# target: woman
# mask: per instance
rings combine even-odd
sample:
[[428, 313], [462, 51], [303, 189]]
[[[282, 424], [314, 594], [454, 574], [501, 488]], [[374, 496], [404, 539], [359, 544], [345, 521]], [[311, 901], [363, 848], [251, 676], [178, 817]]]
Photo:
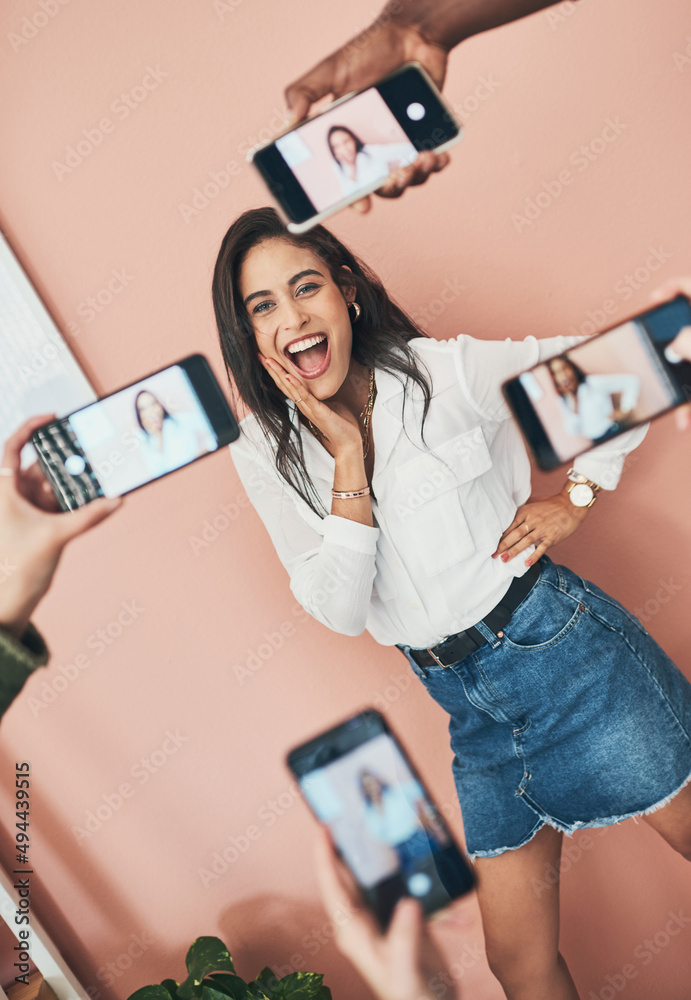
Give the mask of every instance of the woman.
[[327, 142], [336, 167], [336, 171], [344, 197], [362, 189], [376, 181], [383, 180], [398, 166], [405, 166], [417, 158], [418, 154], [411, 142], [376, 144], [364, 144], [352, 130], [345, 126], [335, 125], [330, 128], [327, 134]]
[[136, 421], [139, 426], [139, 449], [149, 474], [154, 478], [181, 467], [214, 448], [214, 443], [209, 433], [199, 428], [189, 415], [180, 413], [173, 416], [150, 390], [140, 390], [136, 395], [134, 403]]
[[411, 781], [391, 785], [383, 781], [370, 771], [363, 768], [359, 776], [359, 789], [365, 804], [365, 821], [368, 831], [373, 838], [388, 845], [396, 852], [399, 870], [405, 873], [414, 870], [416, 862], [421, 858], [428, 857], [435, 847], [445, 846], [444, 834], [428, 811], [422, 790], [417, 782]]
[[597, 444], [618, 433], [632, 422], [632, 415], [640, 394], [640, 379], [634, 374], [596, 374], [586, 375], [579, 366], [565, 356], [557, 356], [547, 362], [559, 399], [565, 430], [574, 436], [583, 435]]
[[[543, 555], [548, 547], [573, 533], [589, 509], [572, 505], [567, 484], [554, 498], [530, 499], [529, 460], [499, 389], [503, 379], [573, 345], [574, 338], [485, 342], [463, 335], [445, 342], [427, 338], [391, 300], [373, 273], [323, 227], [289, 237], [273, 209], [246, 211], [225, 234], [212, 280], [214, 305], [226, 367], [250, 411], [230, 452], [249, 496], [268, 529], [298, 602], [318, 620], [340, 633], [357, 635], [367, 628], [378, 642], [400, 648], [431, 695], [449, 714], [455, 773], [469, 854], [474, 857], [489, 962], [511, 1000], [573, 1000], [578, 995], [558, 949], [558, 882], [536, 895], [530, 881], [559, 866], [562, 835], [584, 826], [610, 825], [639, 814], [676, 849], [691, 858], [691, 686], [635, 618], [601, 590]], [[624, 457], [645, 435], [644, 427], [576, 460], [577, 472], [607, 490], [615, 487]]]

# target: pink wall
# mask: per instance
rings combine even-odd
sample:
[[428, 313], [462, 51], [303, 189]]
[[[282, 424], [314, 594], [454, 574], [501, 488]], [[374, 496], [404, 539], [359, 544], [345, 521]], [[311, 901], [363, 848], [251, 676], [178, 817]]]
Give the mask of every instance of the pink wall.
[[[200, 933], [224, 936], [245, 974], [303, 955], [307, 967], [325, 971], [337, 997], [368, 995], [330, 943], [311, 868], [312, 823], [281, 761], [287, 748], [366, 703], [383, 705], [459, 831], [443, 713], [426, 697], [397, 650], [331, 633], [296, 609], [285, 575], [225, 452], [135, 494], [112, 520], [72, 547], [36, 620], [51, 641], [52, 665], [34, 677], [1, 725], [0, 810], [8, 818], [13, 761], [30, 759], [34, 778], [31, 858], [36, 868], [33, 903], [84, 984], [111, 1000], [166, 975], [182, 976], [185, 948]], [[376, 5], [360, 0], [344, 5], [228, 0], [220, 15], [212, 2], [67, 2], [42, 19], [38, 0], [5, 0], [0, 17], [0, 214], [3, 225], [99, 391], [110, 391], [193, 350], [205, 351], [222, 377], [209, 292], [212, 267], [221, 237], [238, 211], [267, 201], [243, 154], [279, 126], [282, 84], [369, 21]], [[646, 306], [658, 280], [691, 271], [688, 205], [691, 13], [685, 0], [569, 3], [468, 42], [453, 56], [446, 93], [467, 127], [443, 176], [362, 218], [343, 213], [332, 227], [376, 268], [397, 298], [438, 338], [464, 332], [487, 338], [588, 330]], [[631, 823], [574, 837], [563, 880], [563, 948], [583, 996], [608, 997], [624, 965], [634, 967], [627, 1000], [688, 999], [691, 927], [668, 936], [668, 911], [691, 913], [689, 869], [646, 825]], [[688, 672], [689, 445], [665, 417], [630, 461], [619, 490], [601, 499], [578, 534], [553, 554], [625, 601]], [[467, 940], [445, 938], [469, 998], [495, 1000], [502, 994], [477, 949], [482, 937], [476, 910], [470, 907]], [[111, 126], [81, 163], [64, 172], [66, 152], [108, 117]], [[199, 873], [235, 839], [250, 847], [205, 887]], [[127, 277], [123, 289], [93, 316], [85, 300], [107, 286], [114, 270]], [[73, 832], [107, 798], [118, 808], [80, 844]], [[257, 650], [287, 622], [295, 628], [270, 657], [258, 662]], [[12, 41], [27, 17], [42, 25], [25, 45]], [[8, 829], [0, 835], [0, 858], [11, 868], [13, 854]], [[559, 489], [560, 474], [537, 480], [537, 490]], [[126, 953], [137, 937], [147, 950], [133, 962]], [[247, 661], [262, 665], [248, 679], [237, 676]], [[135, 94], [130, 110], [120, 95]]]

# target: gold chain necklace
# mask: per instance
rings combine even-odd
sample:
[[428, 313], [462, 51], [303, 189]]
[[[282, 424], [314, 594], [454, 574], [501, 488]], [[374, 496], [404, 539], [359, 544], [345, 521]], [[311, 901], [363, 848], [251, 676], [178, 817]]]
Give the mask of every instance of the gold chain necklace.
[[[368, 399], [365, 407], [358, 418], [364, 422], [364, 433], [362, 434], [363, 448], [363, 458], [366, 458], [369, 451], [370, 441], [370, 433], [371, 419], [376, 391], [374, 368], [370, 368], [369, 373], [369, 384]], [[319, 429], [314, 426], [312, 422], [308, 420], [309, 427], [316, 436], [321, 437], [322, 433]]]

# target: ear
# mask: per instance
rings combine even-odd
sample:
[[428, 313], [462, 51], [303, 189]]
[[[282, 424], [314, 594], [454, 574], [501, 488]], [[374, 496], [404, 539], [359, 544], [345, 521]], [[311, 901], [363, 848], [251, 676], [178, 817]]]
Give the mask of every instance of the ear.
[[[346, 283], [342, 287], [343, 294], [347, 304], [351, 304], [356, 299], [356, 289], [354, 285], [350, 285]], [[341, 265], [341, 270], [346, 271], [352, 274], [352, 270], [346, 265]]]

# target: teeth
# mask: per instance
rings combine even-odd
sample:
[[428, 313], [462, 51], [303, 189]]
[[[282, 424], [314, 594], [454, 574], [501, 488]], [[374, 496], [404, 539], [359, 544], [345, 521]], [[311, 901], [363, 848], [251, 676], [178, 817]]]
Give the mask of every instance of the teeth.
[[317, 335], [310, 338], [292, 344], [287, 347], [288, 352], [292, 354], [303, 351], [321, 342], [326, 339], [324, 335]]

